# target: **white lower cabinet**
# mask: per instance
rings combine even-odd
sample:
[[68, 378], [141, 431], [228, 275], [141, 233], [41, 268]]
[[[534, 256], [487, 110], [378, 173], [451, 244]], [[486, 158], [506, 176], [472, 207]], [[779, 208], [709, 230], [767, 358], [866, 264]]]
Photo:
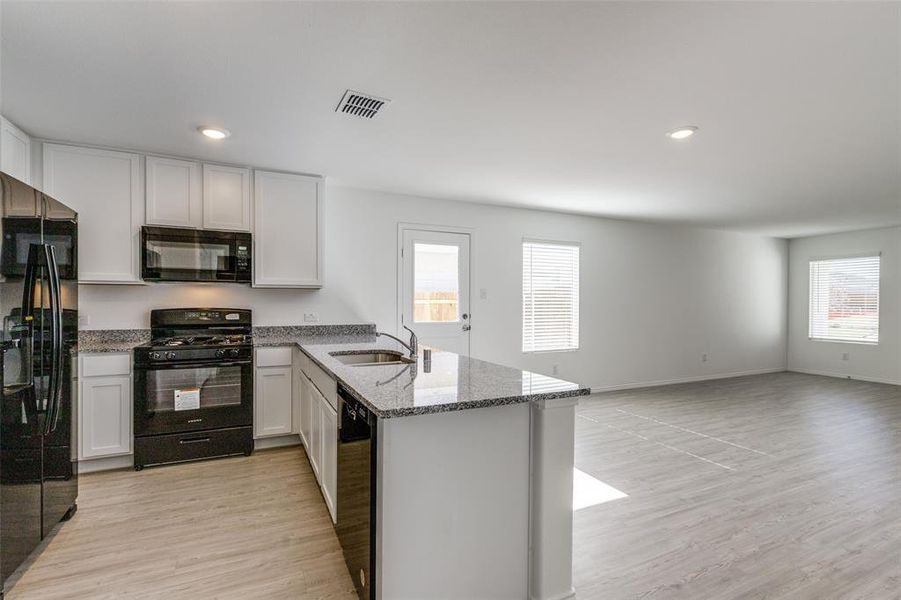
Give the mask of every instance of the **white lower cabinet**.
[[[300, 358], [301, 352], [296, 346], [292, 350], [292, 426], [291, 433], [300, 435], [300, 430], [302, 381], [303, 377], [300, 370]], [[301, 436], [301, 442], [305, 441]]]
[[310, 432], [309, 443], [307, 446], [307, 451], [311, 466], [318, 482], [322, 485], [321, 470], [321, 452], [322, 442], [321, 438], [323, 434], [322, 423], [320, 415], [321, 395], [308, 379], [309, 386], [311, 393], [311, 401], [310, 405], [311, 413]]
[[300, 429], [299, 433], [304, 446], [309, 449], [310, 445], [312, 429], [312, 409], [313, 403], [312, 384], [309, 380], [306, 375], [301, 372], [298, 377], [300, 381], [299, 424]]
[[254, 406], [254, 439], [276, 436], [291, 435], [293, 428], [293, 395], [294, 391], [292, 367], [293, 361], [293, 351], [291, 347], [265, 347], [255, 349]]
[[290, 366], [282, 367], [264, 367], [256, 369], [255, 384], [255, 399], [254, 430], [255, 438], [290, 434], [292, 429], [292, 370]]
[[300, 382], [300, 435], [306, 449], [307, 455], [333, 522], [336, 522], [337, 496], [337, 460], [338, 426], [336, 382], [302, 353], [297, 360]]
[[321, 427], [320, 446], [320, 481], [322, 492], [333, 522], [336, 522], [337, 472], [337, 412], [322, 398], [319, 409]]
[[128, 454], [132, 453], [132, 381], [130, 369], [131, 358], [129, 353], [85, 355], [80, 356], [79, 425], [79, 439], [78, 458], [81, 460]]

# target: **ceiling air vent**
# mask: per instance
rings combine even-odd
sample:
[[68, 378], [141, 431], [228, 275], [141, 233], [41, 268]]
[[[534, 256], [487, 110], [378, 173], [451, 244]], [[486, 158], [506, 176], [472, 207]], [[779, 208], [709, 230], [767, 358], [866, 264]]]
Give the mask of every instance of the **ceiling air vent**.
[[351, 90], [347, 90], [344, 94], [339, 104], [336, 109], [336, 112], [344, 113], [350, 115], [370, 119], [376, 116], [390, 101], [386, 99], [370, 95], [365, 94]]

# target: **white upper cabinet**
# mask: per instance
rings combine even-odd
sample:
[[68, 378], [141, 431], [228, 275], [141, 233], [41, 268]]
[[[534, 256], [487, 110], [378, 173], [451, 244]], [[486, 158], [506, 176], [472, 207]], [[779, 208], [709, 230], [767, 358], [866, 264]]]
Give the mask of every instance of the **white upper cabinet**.
[[254, 175], [254, 268], [253, 283], [254, 287], [317, 288], [322, 286], [322, 231], [323, 209], [323, 178], [255, 170]]
[[251, 231], [251, 174], [250, 169], [208, 164], [203, 164], [203, 229]]
[[176, 159], [148, 156], [146, 160], [146, 224], [178, 227], [199, 228], [203, 226], [202, 210], [203, 206], [200, 163]]
[[0, 117], [0, 170], [26, 183], [31, 184], [31, 174], [30, 170], [31, 160], [31, 141], [30, 137], [5, 118]]
[[142, 156], [131, 153], [47, 143], [43, 145], [43, 191], [79, 213], [78, 257], [79, 283], [140, 283], [139, 246], [140, 229], [144, 221], [144, 204], [142, 174]]

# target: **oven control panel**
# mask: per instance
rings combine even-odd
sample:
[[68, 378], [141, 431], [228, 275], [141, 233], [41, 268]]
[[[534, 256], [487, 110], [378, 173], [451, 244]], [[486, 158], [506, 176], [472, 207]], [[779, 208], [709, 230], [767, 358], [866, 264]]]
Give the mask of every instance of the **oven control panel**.
[[136, 350], [135, 357], [137, 363], [165, 363], [209, 361], [214, 367], [216, 363], [234, 360], [250, 360], [252, 356], [252, 347], [243, 346], [241, 347], [227, 347], [181, 348], [177, 350], [152, 349], [140, 351]]

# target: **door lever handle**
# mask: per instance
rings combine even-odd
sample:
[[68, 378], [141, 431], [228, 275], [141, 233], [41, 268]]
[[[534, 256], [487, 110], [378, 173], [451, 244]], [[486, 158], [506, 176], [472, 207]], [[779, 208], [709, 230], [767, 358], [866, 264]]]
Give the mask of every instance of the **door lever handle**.
[[465, 324], [462, 326], [462, 330], [465, 332], [467, 332], [471, 330], [471, 325], [467, 324]]

